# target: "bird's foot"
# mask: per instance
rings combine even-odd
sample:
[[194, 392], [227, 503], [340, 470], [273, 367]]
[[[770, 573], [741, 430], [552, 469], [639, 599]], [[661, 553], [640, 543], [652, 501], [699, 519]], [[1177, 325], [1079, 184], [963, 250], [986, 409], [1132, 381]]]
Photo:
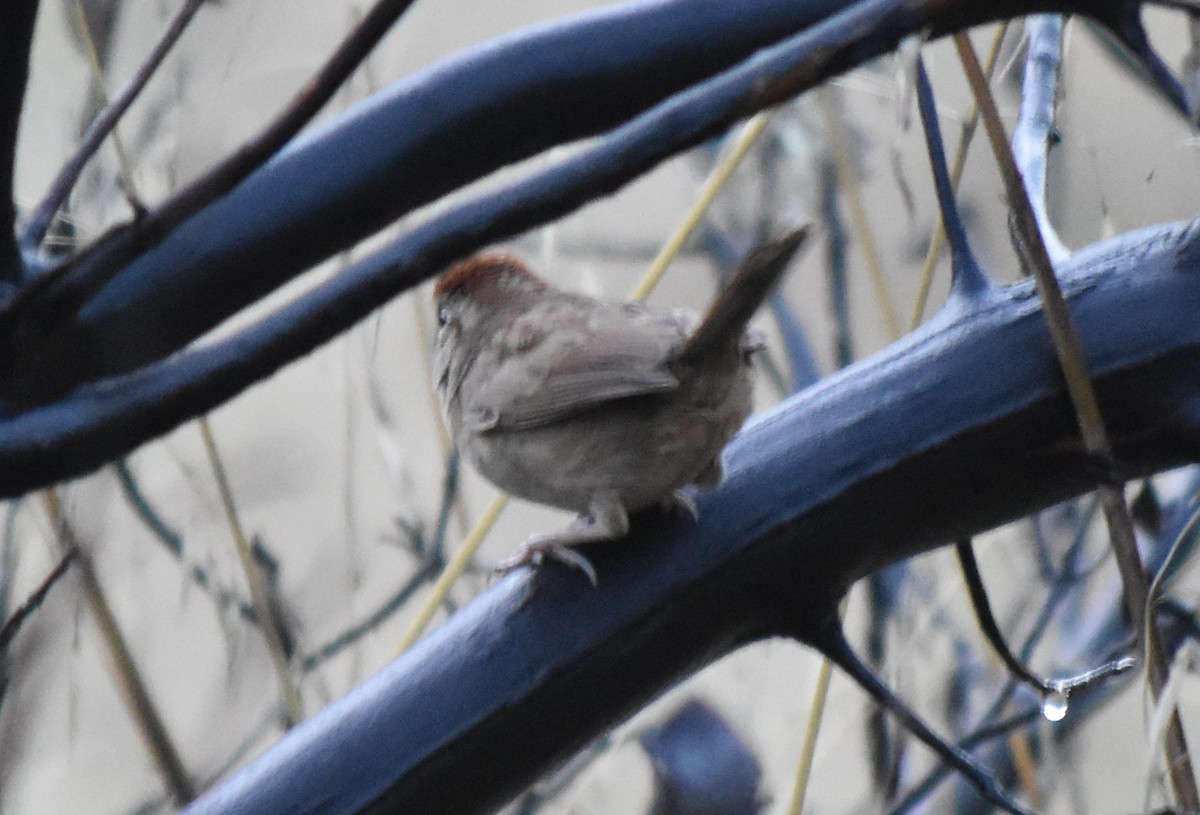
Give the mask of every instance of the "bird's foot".
[[589, 560], [572, 547], [586, 543], [613, 540], [623, 537], [629, 530], [628, 517], [624, 506], [615, 494], [601, 492], [591, 501], [589, 513], [576, 518], [565, 531], [553, 534], [536, 535], [528, 539], [512, 556], [497, 564], [495, 572], [503, 574], [525, 565], [540, 566], [548, 558], [580, 570], [593, 587], [598, 587], [598, 576], [595, 568]]
[[595, 589], [598, 585], [598, 578], [595, 568], [587, 558], [572, 548], [558, 536], [538, 536], [531, 539], [524, 544], [511, 556], [496, 564], [493, 571], [498, 574], [505, 574], [525, 565], [540, 567], [548, 558], [580, 570]]

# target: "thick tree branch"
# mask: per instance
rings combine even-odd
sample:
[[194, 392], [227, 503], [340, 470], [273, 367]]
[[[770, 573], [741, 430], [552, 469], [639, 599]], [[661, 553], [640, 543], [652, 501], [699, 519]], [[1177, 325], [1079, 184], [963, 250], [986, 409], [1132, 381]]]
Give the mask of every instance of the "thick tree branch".
[[[601, 195], [737, 119], [889, 49], [911, 32], [940, 34], [996, 16], [1086, 6], [1135, 48], [1142, 44], [1137, 3], [1010, 0], [985, 7], [963, 0], [826, 2], [689, 0], [624, 6], [516, 36], [442, 64], [380, 96], [332, 126], [284, 150], [225, 197], [176, 228], [117, 230], [74, 266], [21, 294], [2, 329], [0, 381], [43, 404], [0, 416], [0, 494], [11, 495], [89, 470], [229, 398], [327, 340], [455, 256], [549, 220]], [[1081, 447], [1038, 302], [1026, 284], [955, 302], [927, 327], [873, 359], [802, 393], [752, 425], [730, 449], [730, 481], [700, 501], [702, 524], [677, 516], [644, 518], [629, 541], [588, 553], [600, 569], [603, 592], [591, 592], [551, 569], [505, 580], [393, 666], [289, 736], [258, 762], [196, 804], [194, 812], [482, 811], [501, 803], [538, 774], [687, 673], [758, 637], [790, 636], [820, 647], [840, 596], [854, 580], [890, 563], [1086, 490], [1102, 475]], [[1200, 458], [1200, 249], [1195, 224], [1142, 230], [1082, 252], [1063, 267], [1063, 286], [1092, 365], [1121, 473], [1134, 476]], [[543, 148], [619, 127], [577, 157], [448, 211], [315, 291], [233, 337], [164, 361], [212, 326], [318, 261], [416, 207]], [[1140, 52], [1171, 96], [1177, 89], [1150, 51]], [[472, 785], [455, 782], [464, 765], [476, 772]], [[18, 4], [0, 5], [1, 25]]]
[[[177, 349], [210, 327], [299, 273], [416, 208], [501, 167], [552, 146], [598, 133], [844, 4], [828, 0], [803, 5], [779, 0], [757, 0], [769, 13], [760, 15], [713, 0], [703, 0], [681, 15], [678, 3], [636, 3], [533, 29], [439, 63], [381, 93], [341, 117], [337, 123], [299, 141], [180, 228], [151, 209], [142, 221], [120, 228], [22, 294], [9, 317], [10, 342], [22, 357], [13, 370], [58, 371], [66, 388], [97, 374], [128, 370]], [[65, 347], [83, 351], [93, 342], [78, 343], [81, 334], [109, 334], [91, 321], [98, 315], [112, 316], [115, 296], [120, 325], [171, 301], [174, 318], [159, 325], [143, 323], [148, 330], [134, 344], [110, 334], [111, 349], [81, 363], [50, 361]], [[75, 313], [115, 274], [115, 278], [80, 323]], [[193, 196], [189, 188], [165, 204], [170, 211]], [[159, 292], [147, 302], [143, 297], [151, 287]]]
[[[799, 77], [785, 69], [759, 76], [760, 85], [733, 118], [753, 112], [752, 96], [769, 105], [894, 47], [905, 36], [916, 33], [935, 36], [990, 19], [1076, 3], [1018, 0], [995, 4], [897, 0], [815, 1], [757, 0], [734, 7], [717, 0], [628, 4], [530, 30], [450, 59], [377, 95], [327, 128], [284, 150], [229, 194], [164, 236], [140, 234], [137, 223], [111, 234], [64, 272], [22, 294], [0, 326], [8, 395], [29, 402], [45, 401], [85, 382], [132, 369], [173, 353], [220, 322], [306, 269], [419, 206], [503, 166], [550, 147], [611, 128], [686, 87], [722, 72], [757, 50], [801, 30], [809, 34], [807, 60], [797, 60]], [[1137, 6], [1113, 0], [1108, 3], [1077, 3], [1126, 35], [1135, 29]], [[714, 113], [701, 129], [694, 120], [683, 125], [710, 136], [733, 121], [727, 112]], [[1163, 77], [1164, 92], [1179, 97], [1178, 85]], [[695, 143], [689, 135], [673, 145], [675, 152]], [[455, 248], [460, 255], [478, 246], [464, 240]], [[130, 245], [142, 253], [126, 266]], [[95, 280], [112, 280], [94, 292]]]
[[[341, 332], [382, 304], [464, 252], [547, 222], [621, 185], [669, 155], [712, 134], [750, 110], [770, 104], [863, 58], [863, 31], [904, 31], [909, 21], [907, 7], [896, 6], [898, 19], [880, 18], [870, 13], [893, 0], [856, 7], [858, 16], [844, 17], [766, 50], [748, 62], [664, 104], [606, 136], [588, 150], [513, 185], [456, 206], [274, 314], [229, 339], [104, 383], [85, 387], [55, 403], [0, 419], [0, 459], [9, 478], [0, 478], [0, 494], [10, 495], [86, 472], [216, 405]], [[198, 256], [185, 251], [122, 294], [115, 293], [90, 327], [82, 320], [75, 322], [75, 339], [57, 347], [77, 362], [107, 343], [123, 353], [143, 354], [157, 343], [165, 326], [188, 324], [188, 316], [217, 300], [208, 285], [192, 291], [186, 268]], [[18, 354], [32, 382], [41, 386], [72, 370], [29, 349]], [[214, 221], [205, 227], [212, 241], [230, 252], [234, 245], [220, 243], [244, 222], [235, 219]], [[161, 294], [161, 298], [141, 299], [142, 284]], [[159, 306], [186, 293], [189, 298], [161, 312]], [[204, 267], [214, 258], [202, 253]]]
[[[909, 338], [793, 397], [752, 423], [728, 449], [728, 480], [720, 490], [699, 497], [700, 524], [680, 514], [643, 518], [628, 541], [587, 551], [600, 573], [601, 592], [552, 567], [501, 581], [377, 676], [293, 732], [253, 765], [192, 805], [191, 815], [301, 811], [317, 802], [324, 812], [488, 811], [682, 677], [756, 637], [789, 636], [818, 645], [840, 596], [859, 577], [890, 563], [1007, 521], [1091, 488], [1101, 475], [1078, 442], [1077, 429], [1038, 302], [1028, 282], [1002, 290], [969, 308], [952, 307]], [[1200, 303], [1200, 226], [1140, 232], [1141, 241], [1112, 242], [1080, 252], [1063, 270], [1063, 284], [1088, 351], [1120, 466], [1132, 477], [1200, 458], [1200, 329], [1191, 318]], [[472, 784], [455, 781], [464, 766], [472, 767]]]

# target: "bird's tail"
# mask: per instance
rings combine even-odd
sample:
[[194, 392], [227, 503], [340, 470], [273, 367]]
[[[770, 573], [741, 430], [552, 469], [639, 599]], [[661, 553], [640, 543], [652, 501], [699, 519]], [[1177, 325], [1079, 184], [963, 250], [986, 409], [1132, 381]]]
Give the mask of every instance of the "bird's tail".
[[765, 242], [751, 250], [742, 261], [721, 294], [716, 298], [703, 319], [675, 356], [673, 360], [686, 364], [703, 359], [714, 349], [734, 338], [739, 340], [748, 322], [766, 298], [773, 290], [793, 257], [811, 232], [811, 225], [806, 223], [783, 237]]

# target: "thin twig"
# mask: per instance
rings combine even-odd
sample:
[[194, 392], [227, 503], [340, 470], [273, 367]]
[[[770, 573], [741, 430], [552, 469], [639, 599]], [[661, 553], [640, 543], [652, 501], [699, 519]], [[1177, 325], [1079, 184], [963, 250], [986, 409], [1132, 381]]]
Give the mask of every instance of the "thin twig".
[[[102, 104], [109, 105], [104, 68], [82, 5], [83, 0], [75, 0], [73, 4], [76, 20], [92, 74], [95, 94]], [[114, 122], [110, 132], [113, 147], [118, 157], [119, 186], [136, 217], [140, 217], [146, 208], [136, 193], [136, 186], [133, 179], [133, 166]]]
[[396, 655], [404, 652], [419, 638], [453, 586], [461, 576], [508, 503], [508, 495], [500, 494], [491, 503], [464, 539], [459, 549], [447, 564], [430, 593], [405, 631], [395, 649]]
[[[76, 183], [82, 170], [161, 65], [162, 61], [178, 41], [205, 0], [186, 0], [159, 41], [131, 79], [90, 124], [73, 156], [62, 168], [22, 231], [20, 241], [24, 251], [32, 254], [40, 245], [52, 221]], [[91, 37], [84, 24], [83, 36], [91, 52]]]
[[[1016, 728], [1028, 726], [1040, 717], [1040, 708], [1034, 707], [1004, 719], [980, 727], [958, 742], [958, 748], [970, 752], [988, 741], [1013, 732]], [[911, 810], [923, 799], [930, 794], [937, 785], [954, 771], [947, 765], [941, 764], [935, 768], [917, 785], [913, 787], [897, 802], [887, 810], [888, 815], [903, 815]], [[988, 722], [994, 718], [995, 713], [991, 713], [983, 719]], [[998, 713], [999, 706], [994, 706], [993, 711]], [[1016, 683], [1009, 682], [1009, 688], [1013, 687]]]
[[[1049, 591], [1042, 604], [1018, 653], [1020, 659], [1027, 661], [1035, 648], [1041, 643], [1056, 612], [1082, 579], [1079, 570], [1072, 565], [1080, 558], [1087, 542], [1087, 532], [1096, 504], [1090, 501], [1086, 512], [1063, 557], [1063, 567], [1049, 575]], [[1040, 706], [1005, 720], [995, 721], [1020, 685], [1010, 674], [1008, 679], [973, 725], [971, 733], [960, 742], [960, 746], [969, 750], [989, 739], [1011, 732], [1014, 727], [1025, 725], [1042, 717]], [[921, 781], [912, 786], [902, 799], [889, 810], [889, 815], [899, 815], [910, 810], [952, 772], [948, 766], [940, 765], [929, 771]], [[1095, 661], [1093, 649], [1085, 649], [1085, 657], [1072, 659], [1073, 664]]]
[[199, 564], [187, 562], [184, 537], [172, 528], [153, 507], [139, 485], [130, 468], [126, 459], [120, 459], [113, 464], [123, 494], [133, 511], [155, 538], [177, 559], [192, 582], [210, 595], [220, 609], [236, 608], [242, 619], [256, 626], [261, 622], [253, 605], [241, 597], [233, 588], [221, 585]]
[[[921, 323], [928, 300], [934, 272], [946, 237], [944, 224], [940, 218], [936, 222], [919, 280], [918, 292], [914, 302], [909, 327], [914, 330]], [[966, 158], [977, 127], [979, 115], [978, 106], [973, 104], [961, 124], [959, 136], [950, 170], [951, 188], [957, 190], [965, 165]], [[997, 27], [986, 59], [984, 72], [988, 82], [992, 79], [1002, 44], [1007, 33], [1009, 22], [1005, 20]]]
[[195, 798], [195, 789], [180, 756], [137, 668], [131, 652], [105, 596], [88, 553], [80, 544], [72, 526], [63, 512], [58, 493], [53, 489], [42, 492], [43, 501], [64, 553], [75, 552], [86, 598], [112, 662], [118, 683], [130, 708], [139, 731], [159, 771], [177, 803], [182, 805]]
[[1129, 658], [1111, 661], [1073, 677], [1051, 680], [1033, 674], [1028, 668], [1009, 648], [993, 614], [973, 550], [971, 538], [963, 538], [955, 542], [955, 548], [977, 621], [998, 656], [1015, 678], [1031, 687], [1046, 698], [1055, 695], [1065, 697], [1070, 692], [1130, 670], [1137, 664]]
[[786, 811], [787, 815], [800, 815], [803, 809], [814, 759], [817, 739], [826, 706], [833, 665], [829, 658], [822, 658], [818, 672], [816, 689], [814, 689], [800, 753], [797, 763], [789, 802]]
[[74, 548], [68, 548], [54, 568], [46, 575], [36, 589], [11, 614], [0, 629], [0, 651], [3, 651], [22, 626], [27, 618], [39, 607], [51, 589], [65, 573], [78, 554], [78, 550]]
[[231, 488], [207, 418], [201, 417], [198, 423], [205, 448], [215, 477], [231, 535], [249, 587], [251, 596], [272, 661], [285, 705], [287, 723], [289, 727], [300, 722], [304, 715], [299, 693], [293, 685], [283, 638], [276, 624], [263, 575], [251, 549], [238, 515]]
[[[1115, 477], [1115, 464], [1110, 443], [1092, 383], [1081, 340], [1075, 328], [1014, 159], [998, 111], [969, 38], [960, 32], [953, 37], [983, 119], [1004, 183], [1012, 216], [1044, 307], [1047, 323], [1078, 422], [1085, 452], [1104, 468], [1107, 479]], [[1125, 603], [1147, 661], [1147, 673], [1153, 698], [1157, 700], [1166, 681], [1167, 668], [1162, 650], [1150, 641], [1157, 637], [1152, 621], [1147, 621], [1148, 581], [1136, 548], [1134, 533], [1121, 488], [1114, 483], [1102, 482], [1097, 489], [1124, 588]], [[1176, 712], [1167, 739], [1168, 766], [1177, 801], [1188, 810], [1200, 810], [1200, 797], [1187, 753], [1183, 730]]]
[[845, 195], [865, 259], [869, 278], [875, 293], [876, 303], [890, 339], [898, 339], [902, 332], [901, 324], [896, 312], [894, 301], [888, 288], [882, 262], [873, 231], [859, 192], [859, 186], [847, 144], [848, 140], [841, 118], [830, 97], [830, 91], [826, 88], [817, 91], [816, 95], [828, 130], [841, 190]]
[[375, 630], [404, 606], [420, 587], [426, 583], [435, 573], [438, 562], [431, 559], [420, 565], [415, 573], [375, 611], [364, 620], [336, 636], [326, 644], [305, 655], [300, 662], [301, 669], [306, 673], [318, 667], [326, 661], [334, 657], [366, 635]]
[[[446, 462], [441, 504], [432, 542], [423, 543], [421, 537], [414, 537], [413, 549], [423, 556], [423, 560], [415, 573], [410, 576], [404, 585], [363, 621], [340, 634], [325, 645], [305, 656], [301, 662], [302, 671], [308, 672], [354, 643], [364, 635], [374, 630], [406, 604], [415, 592], [446, 565], [444, 557], [445, 538], [451, 512], [454, 507], [460, 506], [458, 484], [460, 466], [458, 452], [451, 450]], [[419, 530], [414, 530], [414, 535], [419, 535]]]
[[679, 254], [687, 240], [701, 222], [714, 201], [765, 129], [771, 118], [769, 112], [760, 112], [746, 122], [737, 133], [729, 151], [714, 167], [701, 186], [688, 212], [665, 243], [641, 280], [630, 295], [631, 300], [643, 301], [657, 285], [669, 265]]
[[105, 260], [90, 268], [89, 272], [71, 282], [70, 293], [64, 295], [70, 303], [77, 304], [106, 283], [130, 258], [161, 241], [176, 226], [232, 189], [280, 149], [316, 115], [414, 0], [379, 0], [359, 25], [339, 46], [317, 73], [297, 94], [287, 108], [253, 138], [196, 180], [161, 203], [116, 235], [116, 242], [101, 239], [91, 249], [46, 273], [38, 281], [42, 285], [67, 273], [93, 252], [105, 254]]

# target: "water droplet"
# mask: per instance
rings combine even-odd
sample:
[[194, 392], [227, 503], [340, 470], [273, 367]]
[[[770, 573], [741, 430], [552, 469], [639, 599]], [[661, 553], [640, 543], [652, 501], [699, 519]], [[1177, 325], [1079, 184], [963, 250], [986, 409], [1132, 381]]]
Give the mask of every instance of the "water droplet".
[[1062, 720], [1066, 716], [1068, 709], [1068, 694], [1063, 690], [1059, 689], [1047, 693], [1043, 699], [1041, 712], [1045, 719], [1051, 722], [1057, 722]]

